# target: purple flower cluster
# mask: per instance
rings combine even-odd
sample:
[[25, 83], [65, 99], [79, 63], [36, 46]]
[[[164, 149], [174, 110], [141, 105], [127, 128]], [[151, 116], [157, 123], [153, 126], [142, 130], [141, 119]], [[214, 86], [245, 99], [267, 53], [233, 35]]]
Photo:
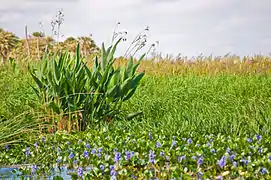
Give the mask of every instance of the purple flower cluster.
[[116, 163], [120, 161], [121, 159], [121, 154], [122, 153], [119, 152], [115, 153], [114, 162]]
[[226, 163], [226, 156], [222, 156], [221, 158], [217, 163], [220, 167], [221, 168], [225, 167]]
[[78, 176], [81, 177], [83, 176], [83, 168], [81, 167], [79, 167], [77, 173]]
[[30, 156], [30, 147], [27, 147], [25, 152], [26, 156]]
[[155, 154], [151, 149], [149, 152], [149, 162], [153, 164], [155, 163], [155, 159], [154, 159], [156, 155]]

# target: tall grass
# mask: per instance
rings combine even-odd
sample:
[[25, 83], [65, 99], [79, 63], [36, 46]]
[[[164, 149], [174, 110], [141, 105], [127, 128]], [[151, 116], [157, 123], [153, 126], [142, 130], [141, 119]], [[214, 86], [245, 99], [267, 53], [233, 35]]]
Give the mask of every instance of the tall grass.
[[149, 76], [145, 78], [134, 98], [126, 104], [127, 111], [142, 110], [145, 116], [135, 122], [128, 123], [133, 127], [137, 126], [141, 128], [145, 128], [150, 129], [155, 128], [162, 129], [171, 133], [179, 131], [184, 133], [195, 132], [204, 133], [243, 134], [256, 133], [269, 134], [271, 131], [271, 75], [230, 75], [200, 76], [191, 75], [187, 76], [169, 76], [161, 77]]
[[[214, 133], [233, 134], [237, 135], [255, 133], [270, 134], [271, 130], [271, 62], [269, 57], [257, 56], [241, 60], [234, 57], [228, 57], [217, 60], [196, 60], [191, 63], [186, 61], [160, 61], [156, 62], [152, 61], [142, 61], [138, 71], [146, 70], [146, 74], [141, 83], [133, 98], [123, 104], [123, 111], [133, 112], [138, 111], [143, 111], [144, 115], [131, 121], [122, 120], [107, 124], [109, 128], [127, 128], [131, 130], [136, 128], [149, 130], [158, 129], [165, 131], [169, 134], [177, 132], [186, 133], [194, 132], [203, 133]], [[30, 108], [29, 99], [35, 103], [34, 93], [26, 83], [27, 82], [31, 83], [29, 74], [23, 71], [16, 75], [11, 73], [5, 69], [1, 69], [0, 89], [3, 94], [8, 97], [0, 96], [1, 102], [0, 106], [1, 114], [13, 115], [26, 110]], [[121, 58], [116, 61], [115, 66], [120, 66], [127, 63], [127, 60]], [[4, 105], [11, 102], [17, 102], [16, 106], [9, 105], [6, 109]], [[5, 88], [4, 84], [8, 82], [10, 88]]]

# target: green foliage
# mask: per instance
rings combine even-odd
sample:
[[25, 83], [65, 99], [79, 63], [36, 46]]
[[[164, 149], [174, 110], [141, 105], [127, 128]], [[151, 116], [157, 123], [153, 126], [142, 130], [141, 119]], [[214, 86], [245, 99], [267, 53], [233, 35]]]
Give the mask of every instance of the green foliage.
[[75, 120], [77, 120], [77, 130], [85, 130], [87, 125], [89, 125], [93, 122], [97, 123], [103, 120], [110, 120], [120, 114], [121, 106], [123, 102], [128, 100], [132, 97], [136, 90], [140, 81], [144, 75], [144, 72], [136, 73], [138, 67], [140, 62], [144, 57], [144, 54], [134, 65], [132, 56], [130, 59], [127, 67], [121, 67], [114, 69], [113, 65], [115, 61], [114, 56], [117, 46], [121, 40], [120, 38], [115, 44], [107, 49], [102, 44], [102, 50], [100, 59], [96, 56], [92, 70], [88, 68], [86, 64], [80, 56], [80, 48], [78, 44], [77, 49], [76, 57], [71, 56], [68, 52], [52, 56], [48, 55], [44, 57], [37, 69], [29, 66], [29, 71], [37, 87], [31, 86], [45, 108], [50, 110], [59, 115], [60, 119], [67, 117], [71, 120], [73, 117], [69, 116], [72, 112], [75, 116]]
[[[150, 178], [167, 179], [179, 178], [188, 179], [198, 179], [199, 177], [203, 179], [216, 179], [221, 176], [225, 179], [270, 179], [271, 163], [271, 145], [269, 136], [254, 135], [248, 136], [223, 135], [221, 134], [214, 135], [198, 133], [188, 133], [180, 131], [170, 134], [163, 130], [147, 131], [139, 129], [128, 131], [121, 129], [115, 129], [111, 131], [104, 129], [96, 130], [92, 129], [87, 132], [79, 133], [73, 135], [69, 134], [55, 134], [42, 137], [37, 141], [33, 140], [28, 144], [23, 143], [19, 146], [15, 146], [0, 150], [0, 164], [19, 164], [26, 163], [31, 166], [20, 165], [20, 170], [25, 175], [36, 175], [32, 178], [38, 179], [55, 176], [55, 179], [62, 179], [58, 176], [62, 176], [65, 179], [77, 178], [81, 175], [83, 179], [110, 179], [112, 176], [111, 172], [115, 170], [117, 179], [129, 179], [134, 176], [138, 179]], [[224, 156], [226, 162], [218, 164]], [[78, 173], [79, 168], [82, 168], [82, 175]], [[37, 167], [33, 174], [33, 167], [35, 164]], [[202, 163], [198, 164], [200, 159], [202, 159]], [[104, 169], [100, 167], [104, 165]]]

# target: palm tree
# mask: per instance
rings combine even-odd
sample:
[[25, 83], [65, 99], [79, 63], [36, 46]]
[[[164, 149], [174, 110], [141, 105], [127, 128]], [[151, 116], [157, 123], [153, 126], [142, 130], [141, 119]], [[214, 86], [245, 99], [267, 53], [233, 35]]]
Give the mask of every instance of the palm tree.
[[17, 45], [19, 41], [18, 37], [16, 37], [13, 33], [3, 30], [5, 29], [0, 28], [0, 55], [4, 63], [7, 63], [9, 56], [12, 51]]

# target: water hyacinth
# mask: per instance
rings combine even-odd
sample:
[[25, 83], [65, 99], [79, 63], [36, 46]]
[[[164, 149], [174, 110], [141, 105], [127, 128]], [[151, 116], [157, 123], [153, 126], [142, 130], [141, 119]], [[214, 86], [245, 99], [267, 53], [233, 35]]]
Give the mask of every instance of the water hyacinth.
[[164, 151], [161, 151], [160, 154], [161, 157], [165, 156], [164, 155]]
[[83, 176], [83, 168], [81, 167], [79, 167], [77, 173], [78, 176], [81, 177]]
[[153, 133], [149, 132], [149, 140], [152, 140], [153, 139], [152, 134]]
[[190, 138], [187, 140], [188, 144], [192, 144], [192, 142], [193, 142], [191, 138]]
[[77, 160], [74, 160], [73, 163], [75, 166], [77, 164]]
[[226, 150], [226, 151], [229, 155], [231, 153], [231, 149], [228, 147]]
[[92, 153], [93, 155], [96, 154], [96, 149], [94, 149], [91, 151], [91, 155]]
[[33, 176], [36, 172], [37, 170], [37, 165], [33, 165], [32, 167], [32, 171], [31, 172]]
[[103, 171], [105, 169], [104, 165], [100, 165], [100, 169]]
[[87, 143], [86, 146], [87, 149], [90, 149], [91, 148], [90, 144]]
[[9, 146], [7, 145], [5, 145], [5, 150], [8, 150], [9, 148]]
[[263, 140], [262, 139], [262, 135], [256, 135], [256, 139], [259, 141]]
[[246, 165], [248, 165], [248, 160], [244, 159], [242, 159], [239, 161]]
[[235, 157], [235, 154], [233, 154], [229, 156], [229, 159], [232, 163]]
[[67, 145], [71, 145], [70, 144], [69, 140], [68, 142], [66, 142]]
[[74, 157], [74, 153], [72, 152], [71, 151], [68, 157], [69, 159], [73, 159]]
[[268, 170], [264, 167], [262, 167], [261, 172], [263, 174], [268, 174]]
[[151, 149], [149, 152], [149, 162], [153, 164], [155, 163], [155, 159], [154, 159], [156, 155], [155, 154]]
[[200, 157], [197, 162], [198, 167], [200, 167], [203, 163], [203, 157]]
[[219, 168], [221, 168], [225, 167], [226, 163], [226, 156], [222, 156], [220, 160], [219, 160], [217, 164], [221, 167]]
[[44, 141], [46, 140], [44, 136], [42, 138], [42, 142], [46, 142]]
[[26, 156], [30, 156], [30, 147], [27, 147], [25, 151]]
[[171, 147], [172, 147], [176, 146], [177, 142], [175, 141], [173, 141], [171, 145]]
[[161, 147], [161, 143], [157, 141], [156, 144], [156, 148], [160, 148]]
[[121, 154], [122, 153], [119, 152], [115, 153], [114, 162], [116, 163], [120, 161], [121, 159]]
[[215, 149], [211, 149], [210, 152], [212, 153], [216, 153], [216, 150]]
[[250, 144], [251, 143], [254, 141], [250, 138], [247, 138], [247, 140]]
[[132, 157], [132, 153], [128, 151], [126, 151], [125, 154], [125, 160], [127, 160], [127, 161], [131, 159]]
[[83, 158], [84, 156], [84, 158], [88, 158], [89, 156], [89, 155], [88, 151], [84, 150]]

